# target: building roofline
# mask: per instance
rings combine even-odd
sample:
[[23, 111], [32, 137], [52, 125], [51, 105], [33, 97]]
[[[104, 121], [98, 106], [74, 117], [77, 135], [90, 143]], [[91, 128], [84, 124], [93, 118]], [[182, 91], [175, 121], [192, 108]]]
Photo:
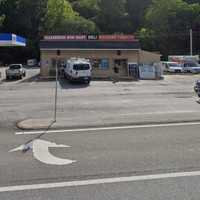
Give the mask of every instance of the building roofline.
[[40, 44], [40, 49], [42, 50], [46, 49], [50, 50], [51, 49], [56, 50], [54, 49], [67, 50], [137, 50], [141, 47], [139, 42], [118, 41], [117, 42], [107, 41], [41, 41]]
[[40, 48], [40, 50], [45, 51], [43, 50], [50, 51], [62, 50], [66, 51], [77, 50], [81, 51], [79, 50], [84, 51], [88, 51], [92, 50], [99, 51], [118, 51], [116, 50], [125, 51], [134, 51], [132, 50], [137, 51], [141, 50], [140, 48], [138, 49], [93, 49], [87, 48], [89, 49], [79, 48]]

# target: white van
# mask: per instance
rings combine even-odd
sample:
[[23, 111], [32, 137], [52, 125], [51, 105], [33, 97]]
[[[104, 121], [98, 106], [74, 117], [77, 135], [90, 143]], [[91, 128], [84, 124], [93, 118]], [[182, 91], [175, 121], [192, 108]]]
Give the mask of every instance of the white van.
[[89, 84], [91, 80], [91, 72], [92, 68], [89, 60], [82, 58], [72, 58], [70, 59], [69, 59], [64, 67], [63, 71], [64, 75], [68, 80], [73, 81], [78, 81], [83, 82]]
[[199, 64], [196, 62], [184, 62], [183, 64], [183, 68], [184, 72], [196, 73], [200, 73], [200, 64]]
[[181, 66], [182, 65], [176, 62], [162, 62], [162, 65], [165, 72], [175, 73], [179, 73], [183, 72], [183, 67]]

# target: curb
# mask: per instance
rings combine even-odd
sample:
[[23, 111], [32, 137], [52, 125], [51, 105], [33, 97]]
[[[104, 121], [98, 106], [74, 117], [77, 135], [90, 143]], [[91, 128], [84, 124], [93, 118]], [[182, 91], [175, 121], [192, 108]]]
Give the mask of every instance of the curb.
[[51, 130], [64, 129], [62, 128], [69, 129], [78, 129], [95, 128], [111, 127], [122, 126], [132, 126], [149, 125], [153, 125], [164, 124], [162, 125], [168, 124], [185, 123], [200, 122], [200, 120], [175, 120], [169, 121], [171, 120], [161, 121], [138, 122], [120, 123], [111, 123], [105, 124], [87, 125], [88, 126], [82, 125], [75, 125], [71, 126], [67, 125], [63, 126], [59, 125], [53, 125], [51, 120], [48, 125], [34, 126], [36, 127], [32, 126], [23, 125], [23, 124], [26, 120], [25, 121], [17, 122], [16, 125], [17, 128], [23, 131], [40, 130], [46, 130], [50, 128], [50, 124], [52, 124]]

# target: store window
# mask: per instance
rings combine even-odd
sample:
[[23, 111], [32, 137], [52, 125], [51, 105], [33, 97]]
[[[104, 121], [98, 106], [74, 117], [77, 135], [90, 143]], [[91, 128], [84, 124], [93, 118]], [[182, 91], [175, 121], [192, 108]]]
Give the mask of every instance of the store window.
[[102, 70], [106, 70], [109, 69], [109, 59], [105, 58], [101, 59], [92, 59], [92, 62], [91, 60], [93, 68], [97, 68]]
[[100, 69], [107, 70], [109, 67], [109, 60], [107, 59], [101, 59], [101, 62]]

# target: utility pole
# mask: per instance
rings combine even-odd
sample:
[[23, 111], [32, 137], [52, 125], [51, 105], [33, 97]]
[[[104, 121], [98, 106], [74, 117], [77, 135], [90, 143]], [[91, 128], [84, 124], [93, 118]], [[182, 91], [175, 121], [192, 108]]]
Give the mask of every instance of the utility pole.
[[55, 102], [54, 109], [54, 124], [57, 120], [57, 98], [58, 94], [57, 96], [58, 92], [57, 93], [58, 89], [57, 86], [58, 88], [58, 61], [60, 54], [60, 50], [57, 50], [57, 53], [56, 66], [55, 65], [56, 71], [55, 69], [56, 74], [55, 89], [55, 100], [54, 104]]
[[194, 30], [190, 29], [190, 54], [192, 57], [193, 53], [193, 31]]

